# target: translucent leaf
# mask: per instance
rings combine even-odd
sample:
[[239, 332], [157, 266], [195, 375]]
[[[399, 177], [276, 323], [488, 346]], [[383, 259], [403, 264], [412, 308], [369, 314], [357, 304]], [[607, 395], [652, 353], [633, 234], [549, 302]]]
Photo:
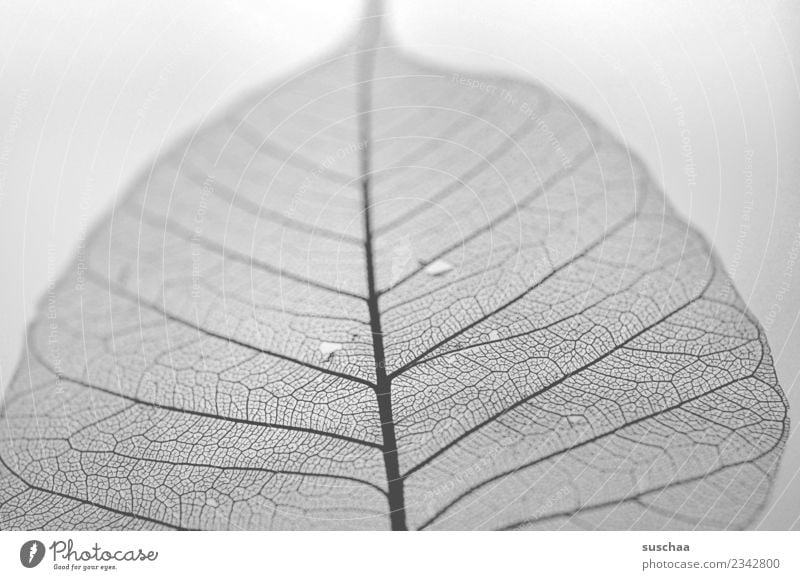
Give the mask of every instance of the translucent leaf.
[[738, 528], [754, 520], [766, 498], [787, 433], [787, 414], [764, 336], [704, 239], [673, 212], [637, 157], [577, 108], [532, 82], [441, 70], [410, 58], [381, 36], [374, 16], [347, 46], [322, 61], [227, 108], [222, 119], [198, 127], [138, 178], [113, 213], [100, 224], [29, 330], [27, 353], [6, 395], [0, 447], [0, 525], [4, 528], [301, 528]]

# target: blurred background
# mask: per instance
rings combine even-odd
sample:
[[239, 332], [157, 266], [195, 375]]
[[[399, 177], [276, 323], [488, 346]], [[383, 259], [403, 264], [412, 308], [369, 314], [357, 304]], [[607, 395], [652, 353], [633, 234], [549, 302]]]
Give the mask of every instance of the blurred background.
[[[772, 498], [758, 529], [800, 529], [800, 186], [800, 3], [781, 0], [630, 1], [552, 0], [517, 1], [439, 0], [432, 2], [389, 2], [389, 22], [396, 41], [410, 51], [453, 70], [464, 68], [532, 77], [583, 107], [641, 155], [675, 207], [710, 239], [745, 300], [766, 329], [781, 384], [791, 402], [792, 431]], [[234, 97], [310, 61], [341, 41], [354, 26], [363, 6], [356, 0], [323, 1], [253, 0], [240, 2], [112, 0], [0, 0], [0, 345], [0, 389], [11, 379], [24, 344], [24, 332], [43, 296], [69, 262], [96, 220], [109, 210], [136, 170], [184, 131]]]

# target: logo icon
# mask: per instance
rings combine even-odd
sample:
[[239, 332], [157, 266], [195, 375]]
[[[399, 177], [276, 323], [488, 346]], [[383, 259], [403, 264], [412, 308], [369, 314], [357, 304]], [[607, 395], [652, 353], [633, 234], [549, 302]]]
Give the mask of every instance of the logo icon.
[[27, 568], [33, 568], [40, 564], [44, 557], [45, 553], [45, 547], [43, 543], [37, 540], [29, 540], [23, 544], [20, 550], [20, 560], [23, 566]]

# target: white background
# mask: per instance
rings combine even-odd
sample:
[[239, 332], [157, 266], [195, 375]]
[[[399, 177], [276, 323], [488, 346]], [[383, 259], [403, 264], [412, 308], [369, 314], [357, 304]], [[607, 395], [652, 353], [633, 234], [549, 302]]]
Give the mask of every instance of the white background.
[[[454, 68], [501, 70], [535, 78], [584, 107], [641, 154], [675, 206], [711, 239], [749, 306], [764, 325], [775, 357], [779, 379], [793, 406], [793, 429], [771, 503], [758, 527], [765, 529], [800, 529], [800, 414], [800, 259], [800, 84], [796, 68], [800, 62], [800, 4], [780, 0], [677, 2], [572, 1], [440, 0], [428, 2], [393, 2], [389, 19], [397, 41], [416, 53]], [[48, 285], [68, 263], [86, 229], [109, 208], [134, 172], [182, 131], [236, 95], [315, 58], [346, 35], [361, 12], [358, 1], [316, 2], [261, 0], [230, 2], [112, 0], [0, 0], [0, 343], [0, 386], [11, 380], [22, 348], [24, 331]], [[687, 177], [687, 167], [697, 172], [693, 185]]]

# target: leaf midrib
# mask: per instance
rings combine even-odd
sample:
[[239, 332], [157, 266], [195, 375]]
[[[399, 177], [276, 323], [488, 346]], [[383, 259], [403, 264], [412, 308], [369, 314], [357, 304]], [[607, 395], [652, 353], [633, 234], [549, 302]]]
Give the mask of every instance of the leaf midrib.
[[367, 301], [375, 364], [376, 383], [374, 389], [376, 396], [381, 426], [383, 455], [387, 480], [387, 496], [392, 530], [407, 530], [404, 493], [404, 480], [400, 473], [397, 442], [392, 406], [391, 381], [386, 371], [386, 361], [376, 276], [371, 196], [372, 104], [372, 84], [375, 61], [375, 52], [379, 49], [376, 42], [379, 37], [381, 14], [367, 18], [359, 34], [359, 50], [356, 54], [357, 102], [359, 141], [364, 145], [359, 152], [360, 173], [363, 207], [365, 260], [368, 292]]

